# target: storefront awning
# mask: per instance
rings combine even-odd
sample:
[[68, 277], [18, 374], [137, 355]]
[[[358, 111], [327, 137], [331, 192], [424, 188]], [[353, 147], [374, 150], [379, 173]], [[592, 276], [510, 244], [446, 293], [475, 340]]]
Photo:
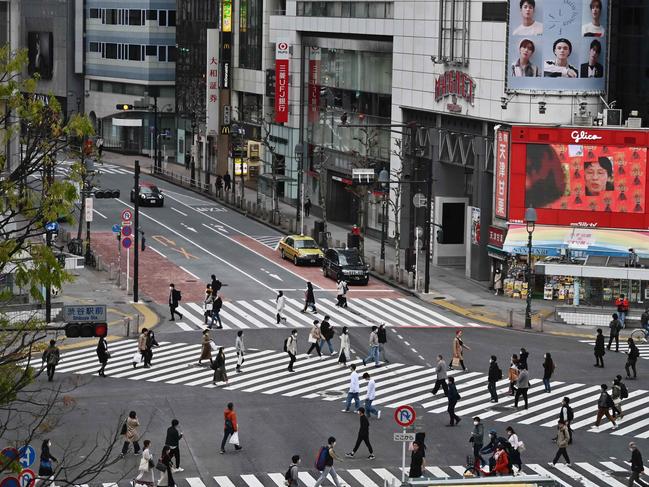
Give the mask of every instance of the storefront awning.
[[[649, 231], [622, 230], [584, 227], [543, 226], [537, 225], [533, 233], [532, 248], [533, 255], [542, 256], [560, 256], [563, 249], [570, 250], [573, 255], [587, 256], [592, 255], [602, 255], [618, 257], [625, 257], [629, 255], [628, 249], [633, 248], [639, 256], [645, 258], [649, 257]], [[507, 233], [503, 249], [510, 254], [527, 254], [528, 234], [525, 225], [511, 224]]]

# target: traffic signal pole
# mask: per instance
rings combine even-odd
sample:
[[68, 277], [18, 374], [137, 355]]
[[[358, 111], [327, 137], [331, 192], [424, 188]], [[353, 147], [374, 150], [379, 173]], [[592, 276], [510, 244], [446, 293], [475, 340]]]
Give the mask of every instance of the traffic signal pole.
[[133, 291], [133, 300], [136, 304], [139, 298], [138, 294], [139, 290], [138, 286], [139, 278], [139, 199], [140, 201], [139, 192], [139, 185], [140, 169], [139, 160], [135, 160], [134, 173], [134, 192], [135, 196], [134, 201], [134, 264]]

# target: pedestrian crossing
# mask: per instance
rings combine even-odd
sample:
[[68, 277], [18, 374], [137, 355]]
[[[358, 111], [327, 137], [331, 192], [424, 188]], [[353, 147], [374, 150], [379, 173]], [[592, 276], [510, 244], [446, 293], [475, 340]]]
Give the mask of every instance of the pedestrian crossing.
[[[95, 162], [95, 169], [98, 174], [118, 174], [122, 175], [126, 174], [131, 175], [133, 174], [133, 170], [118, 165], [107, 163]], [[64, 161], [58, 161], [55, 167], [55, 175], [62, 177], [66, 177], [69, 175], [71, 166], [79, 162], [77, 161], [62, 160]]]
[[[335, 299], [318, 299], [317, 304], [318, 314], [302, 313], [303, 303], [295, 299], [287, 298], [283, 315], [286, 316], [286, 322], [276, 323], [275, 299], [242, 300], [224, 301], [220, 314], [224, 329], [293, 328], [310, 328], [315, 318], [321, 319], [325, 314], [329, 315], [331, 324], [339, 328], [343, 326], [352, 327], [369, 327], [383, 323], [390, 327], [426, 327], [430, 328], [449, 327], [487, 327], [488, 325], [461, 322], [440, 313], [415, 300], [404, 298], [358, 298], [350, 299], [348, 308], [335, 307]], [[181, 329], [189, 331], [206, 328], [202, 303], [183, 303], [177, 308], [184, 318], [176, 323]]]
[[[647, 359], [649, 360], [649, 342], [636, 342], [636, 346], [638, 347], [640, 354], [640, 358]], [[626, 339], [621, 338], [619, 345], [619, 352], [624, 353], [628, 352], [629, 348]], [[581, 343], [584, 343], [594, 347], [595, 343], [595, 340], [580, 340]], [[615, 345], [613, 342], [613, 348]], [[608, 352], [610, 350], [605, 350]], [[605, 342], [608, 343], [608, 341]]]
[[[25, 310], [9, 311], [4, 311], [0, 310], [0, 319], [4, 320], [8, 323], [16, 324], [17, 323], [21, 323], [41, 321], [45, 321], [46, 313], [46, 309], [23, 309]], [[56, 319], [57, 315], [61, 312], [62, 308], [51, 308], [51, 317], [53, 321]]]
[[[483, 421], [500, 429], [511, 423], [555, 428], [562, 398], [569, 395], [574, 412], [572, 430], [619, 436], [628, 435], [644, 439], [649, 438], [649, 411], [646, 407], [649, 391], [631, 389], [628, 398], [623, 401], [624, 418], [615, 430], [606, 420], [599, 428], [593, 428], [600, 386], [581, 383], [551, 382], [552, 393], [545, 393], [541, 379], [531, 379], [528, 410], [513, 408], [513, 397], [508, 394], [509, 383], [506, 379], [496, 383], [500, 403], [492, 404], [487, 389], [486, 374], [481, 372], [463, 372], [454, 370], [447, 373], [455, 377], [456, 387], [462, 398], [456, 406], [456, 413], [465, 419], [479, 414]], [[229, 382], [218, 386], [226, 390], [337, 402], [345, 398], [349, 383], [349, 370], [338, 363], [337, 356], [310, 357], [299, 353], [293, 374], [287, 371], [288, 359], [286, 352], [271, 350], [250, 350], [246, 355], [241, 374], [235, 373], [236, 355], [233, 346], [225, 349]], [[136, 340], [123, 340], [109, 344], [111, 356], [106, 369], [106, 377], [194, 387], [213, 388], [212, 379], [213, 373], [206, 362], [203, 367], [197, 364], [201, 349], [201, 344], [163, 342], [155, 349], [151, 368], [133, 368], [132, 359], [137, 347]], [[358, 357], [353, 360], [360, 375], [368, 370], [377, 383], [377, 396], [373, 403], [374, 407], [392, 409], [402, 404], [412, 404], [415, 408], [428, 413], [446, 415], [447, 401], [441, 389], [436, 396], [430, 394], [435, 382], [435, 374], [429, 366], [389, 363], [376, 368], [371, 364], [362, 367]], [[98, 367], [95, 346], [64, 353], [57, 368], [57, 373], [96, 375]], [[308, 344], [305, 338], [299, 337], [298, 351], [304, 351]], [[360, 394], [363, 398], [367, 386], [362, 382]], [[332, 408], [340, 408], [338, 404], [332, 404]]]
[[[575, 485], [582, 485], [588, 487], [624, 487], [627, 483], [629, 467], [628, 462], [618, 461], [586, 462], [576, 462], [571, 465], [559, 464], [554, 467], [547, 464], [532, 463], [524, 465], [520, 475], [536, 475], [551, 479], [561, 486], [569, 487]], [[232, 475], [218, 475], [205, 478], [188, 476], [183, 473], [175, 473], [174, 477], [177, 487], [285, 487], [284, 471], [279, 472]], [[341, 483], [350, 487], [380, 487], [401, 485], [402, 469], [398, 467], [378, 468], [335, 468]], [[436, 480], [464, 479], [465, 465], [434, 465], [425, 467], [424, 478], [430, 480], [432, 486]], [[313, 487], [318, 477], [318, 472], [303, 463], [298, 474], [300, 486]], [[75, 487], [132, 487], [131, 480], [121, 480], [116, 482], [109, 482], [85, 484]], [[332, 485], [330, 478], [323, 485]], [[157, 481], [160, 473], [156, 471], [155, 476]], [[408, 467], [404, 470], [407, 476]]]

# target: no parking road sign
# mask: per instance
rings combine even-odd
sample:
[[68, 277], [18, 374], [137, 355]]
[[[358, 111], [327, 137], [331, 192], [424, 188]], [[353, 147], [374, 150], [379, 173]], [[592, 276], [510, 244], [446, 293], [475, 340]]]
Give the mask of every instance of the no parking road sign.
[[36, 476], [34, 471], [30, 469], [24, 469], [19, 476], [20, 487], [33, 487], [35, 483]]
[[415, 422], [416, 416], [415, 410], [409, 405], [401, 405], [395, 409], [394, 416], [396, 423], [400, 426], [405, 428], [411, 425]]
[[132, 219], [133, 215], [131, 210], [127, 208], [122, 211], [121, 216], [122, 221], [126, 222], [130, 222]]

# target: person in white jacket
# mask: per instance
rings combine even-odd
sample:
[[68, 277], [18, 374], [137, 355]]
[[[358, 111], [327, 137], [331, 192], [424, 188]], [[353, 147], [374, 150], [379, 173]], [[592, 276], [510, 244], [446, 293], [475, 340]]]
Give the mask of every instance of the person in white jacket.
[[141, 484], [150, 487], [155, 486], [155, 467], [150, 464], [154, 462], [150, 449], [151, 444], [150, 440], [143, 440], [143, 450], [138, 470], [138, 474], [134, 482], [136, 484]]
[[243, 330], [238, 330], [235, 342], [235, 347], [237, 355], [237, 359], [236, 372], [239, 373], [241, 372], [241, 367], [244, 361], [244, 352], [246, 351], [243, 339]]
[[347, 365], [347, 360], [351, 359], [350, 338], [348, 331], [348, 327], [344, 326], [340, 335], [340, 350], [338, 362], [344, 367]]
[[283, 293], [284, 292], [280, 290], [276, 298], [276, 314], [277, 324], [280, 324], [280, 321], [284, 320], [285, 321], [283, 314], [285, 307], [285, 301], [286, 299]]

